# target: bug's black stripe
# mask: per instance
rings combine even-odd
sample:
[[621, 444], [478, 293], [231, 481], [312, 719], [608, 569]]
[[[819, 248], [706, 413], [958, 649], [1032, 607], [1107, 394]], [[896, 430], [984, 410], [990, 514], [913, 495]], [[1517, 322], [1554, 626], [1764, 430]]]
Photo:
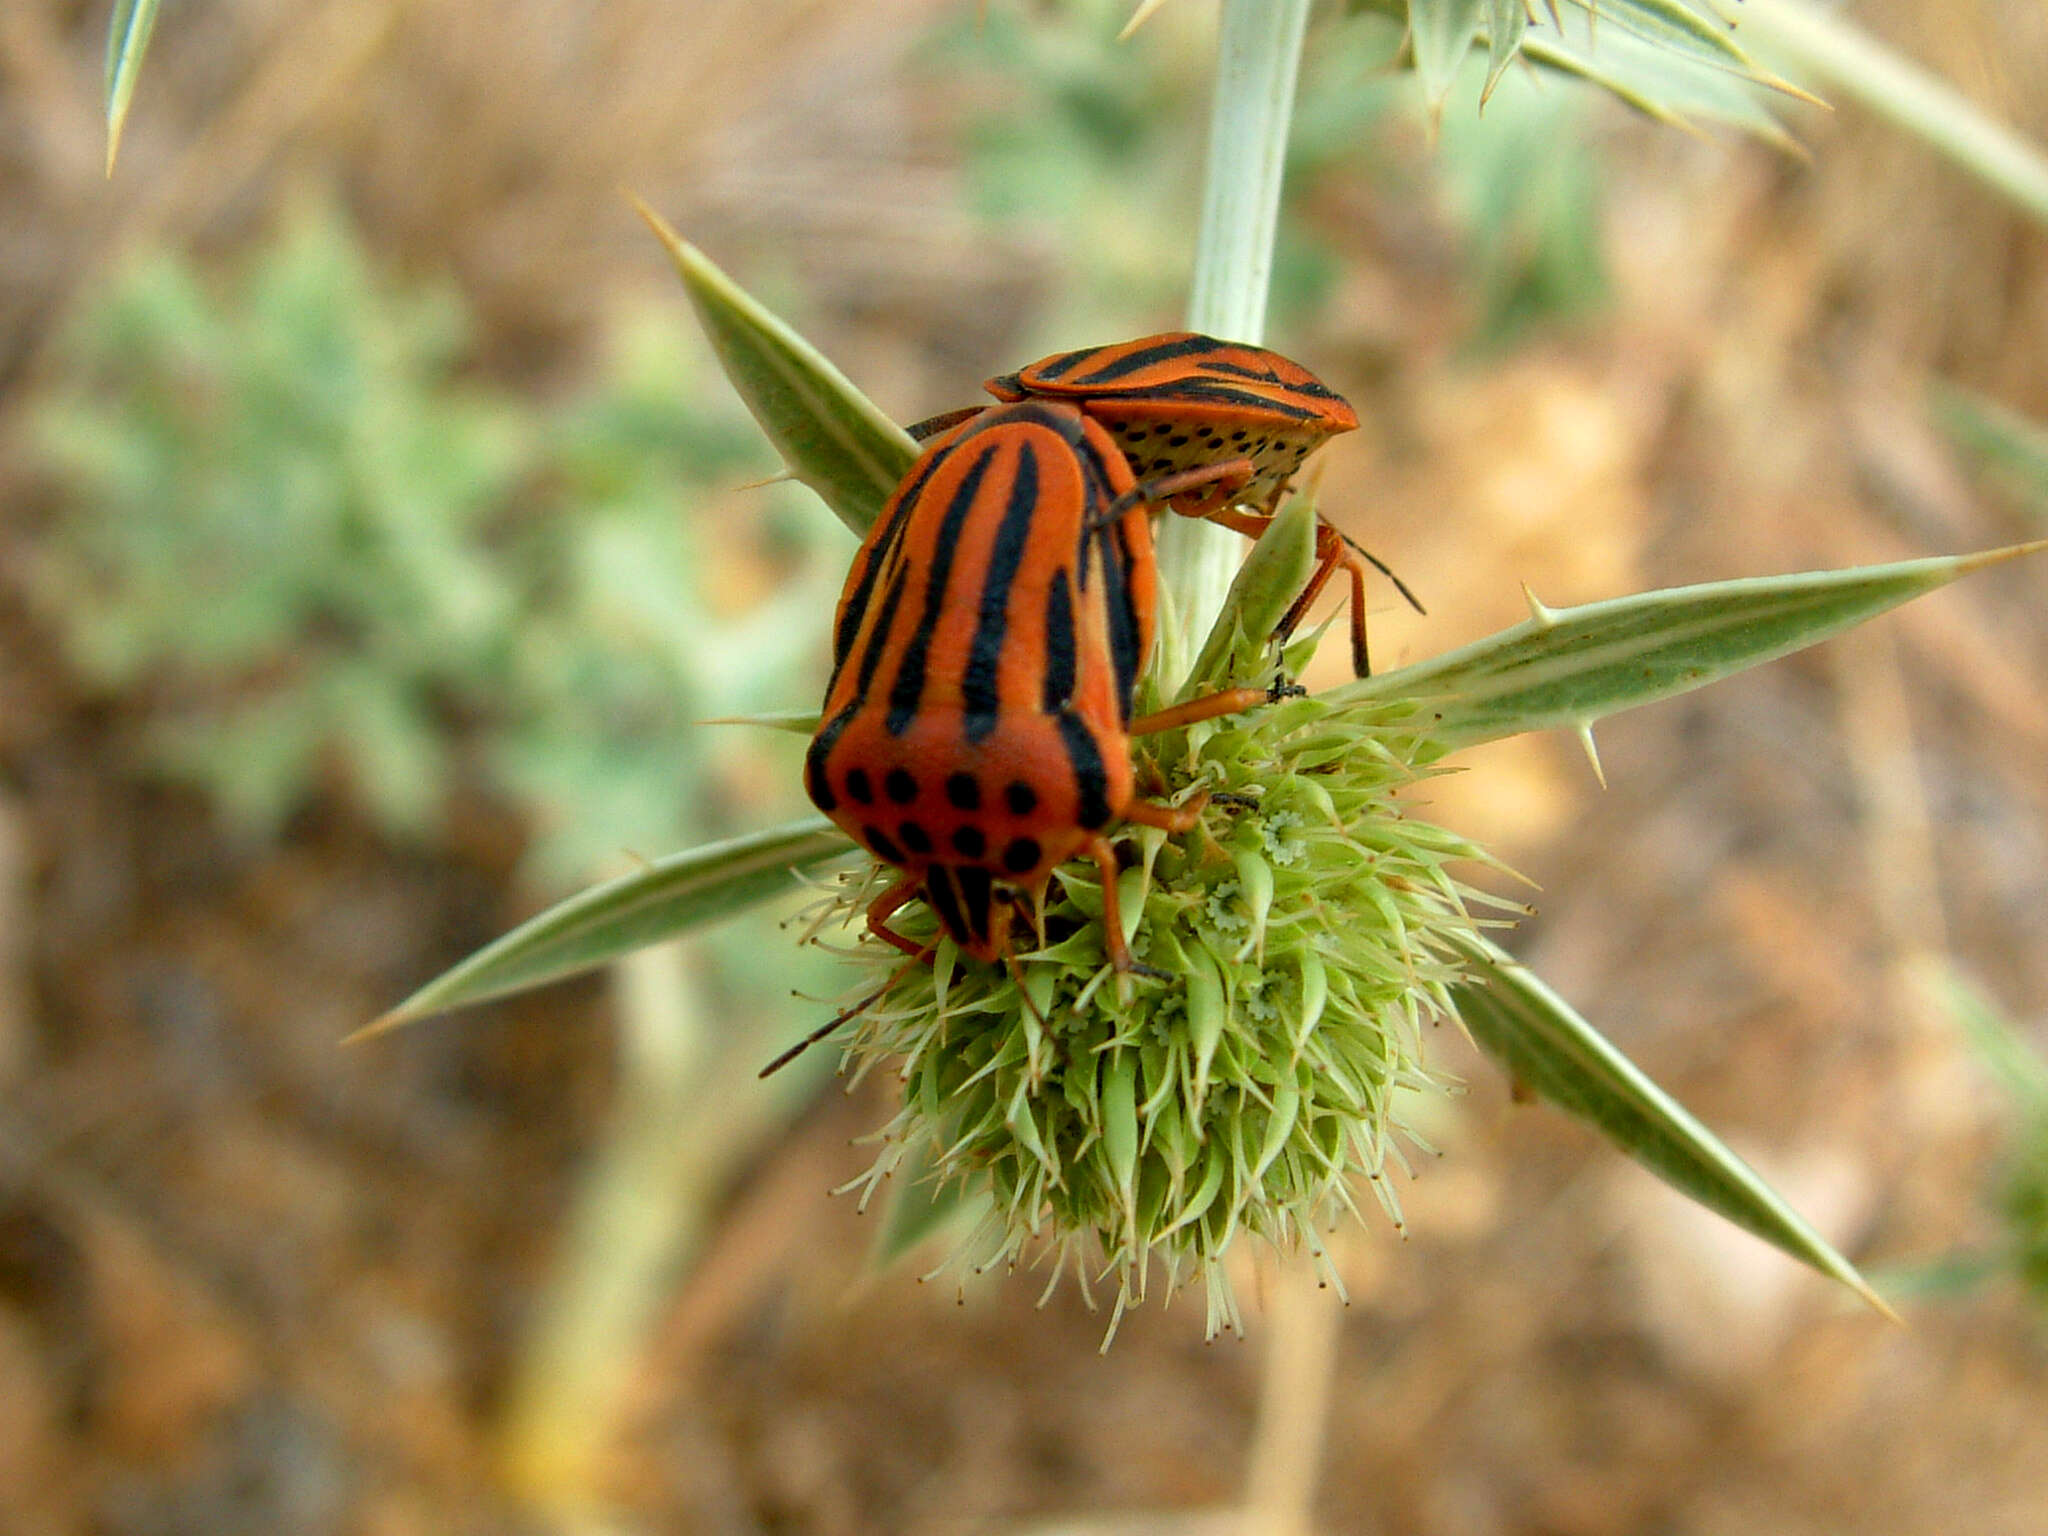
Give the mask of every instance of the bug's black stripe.
[[1128, 724], [1132, 710], [1135, 685], [1144, 661], [1142, 627], [1129, 577], [1133, 556], [1122, 520], [1102, 527], [1096, 536], [1096, 547], [1104, 569], [1103, 600], [1121, 722]]
[[947, 933], [958, 943], [965, 943], [965, 926], [947, 866], [933, 866], [926, 873], [924, 891], [929, 904]]
[[1029, 388], [1024, 382], [1024, 375], [1028, 373], [1036, 380], [1057, 381], [1070, 371], [1099, 355], [1104, 349], [1098, 346], [1057, 354], [1008, 377], [1007, 381], [1021, 388]]
[[1092, 442], [1084, 439], [1075, 445], [1085, 461], [1088, 504], [1087, 523], [1091, 525], [1098, 520], [1101, 513], [1114, 500], [1113, 483], [1109, 465], [1100, 449]]
[[818, 731], [807, 749], [805, 767], [806, 790], [820, 810], [830, 813], [838, 803], [837, 796], [831, 789], [827, 778], [826, 765], [835, 742], [859, 709], [857, 702], [844, 708]]
[[1074, 777], [1078, 796], [1077, 824], [1084, 829], [1092, 831], [1105, 826], [1112, 817], [1107, 798], [1107, 778], [1104, 764], [1097, 742], [1086, 724], [1070, 711], [1055, 717]]
[[1203, 372], [1228, 375], [1270, 385], [1297, 395], [1317, 399], [1343, 399], [1336, 392], [1312, 377], [1291, 381], [1283, 380], [1274, 369], [1256, 369], [1218, 359], [1208, 359], [1198, 365]]
[[1238, 387], [1220, 380], [1191, 379], [1168, 386], [1118, 392], [1104, 396], [1104, 402], [1159, 401], [1182, 404], [1225, 405], [1234, 407], [1249, 415], [1277, 416], [1290, 421], [1312, 421], [1320, 419], [1321, 413], [1315, 409]]
[[867, 560], [859, 583], [846, 601], [834, 635], [834, 666], [835, 676], [856, 636], [886, 559], [896, 548], [911, 514], [922, 495], [924, 485], [945, 455], [936, 452], [914, 469], [912, 478], [899, 488], [888, 522], [866, 544]]
[[1220, 373], [1282, 388], [1290, 387], [1275, 368], [1270, 365], [1262, 368], [1229, 362], [1223, 359], [1211, 357], [1204, 359], [1195, 365], [1199, 371], [1207, 373]]
[[[1086, 429], [1078, 408], [1062, 401], [1027, 399], [991, 409], [985, 418], [989, 425], [1031, 424], [1056, 434], [1072, 447], [1079, 449], [1086, 439]], [[986, 427], [976, 427], [978, 432]]]
[[889, 695], [890, 709], [884, 725], [890, 736], [901, 736], [920, 709], [931, 639], [943, 614], [952, 563], [961, 532], [999, 445], [989, 444], [969, 468], [953, 495], [935, 539], [925, 588], [923, 612], [907, 644]]
[[1094, 535], [1124, 514], [1120, 510], [1112, 517], [1119, 499], [1111, 489], [1113, 483], [1103, 455], [1093, 444], [1085, 442], [1078, 446], [1086, 465], [1086, 503], [1075, 560], [1080, 592], [1090, 591], [1091, 571], [1091, 549], [1107, 550], [1108, 546], [1094, 543]]
[[969, 931], [977, 944], [986, 945], [992, 935], [993, 880], [987, 871], [972, 866], [956, 867], [952, 872], [960, 892], [961, 903]]
[[[1112, 382], [1160, 363], [1216, 349], [1225, 345], [1206, 335], [1190, 334], [1171, 341], [1124, 353], [1068, 381], [1075, 388], [1085, 388]], [[1096, 348], [1061, 359], [1058, 373], [1049, 368], [1035, 370], [1044, 378], [1059, 378], [1086, 359], [1099, 356], [1104, 349]]]
[[1039, 500], [1039, 464], [1036, 450], [1028, 443], [1021, 444], [1006, 510], [996, 536], [980, 598], [977, 623], [962, 684], [965, 735], [970, 742], [980, 742], [996, 728], [1000, 706], [998, 694], [999, 667], [1006, 634], [1011, 593], [1028, 547]]
[[[806, 754], [805, 776], [807, 789], [815, 805], [829, 813], [837, 804], [837, 797], [830, 787], [826, 772], [829, 755], [839, 736], [864, 706], [875, 676], [893, 619], [907, 584], [908, 566], [899, 566], [882, 600], [877, 624], [861, 657], [854, 695], [815, 735]], [[827, 700], [833, 695], [841, 668], [835, 668], [833, 685], [827, 690]]]
[[926, 873], [925, 892], [929, 903], [948, 934], [962, 947], [985, 947], [990, 929], [993, 884], [988, 872], [971, 866], [953, 866], [941, 864], [932, 866]]
[[1046, 713], [1059, 713], [1071, 703], [1076, 685], [1077, 667], [1076, 639], [1071, 589], [1066, 570], [1056, 572], [1048, 590], [1045, 623], [1042, 707]]
[[905, 426], [904, 431], [916, 442], [923, 443], [947, 430], [973, 418], [985, 408], [980, 406], [971, 406], [942, 413]]
[[895, 615], [907, 588], [909, 567], [906, 562], [898, 567], [885, 593], [865, 649], [861, 655], [854, 696], [847, 708], [848, 712], [864, 707], [871, 690], [893, 626]]

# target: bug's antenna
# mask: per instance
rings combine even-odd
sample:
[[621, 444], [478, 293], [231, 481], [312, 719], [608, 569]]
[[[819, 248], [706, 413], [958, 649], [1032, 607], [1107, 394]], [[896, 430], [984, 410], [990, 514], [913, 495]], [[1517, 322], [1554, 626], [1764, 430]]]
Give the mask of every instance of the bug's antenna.
[[1416, 613], [1426, 615], [1427, 611], [1420, 601], [1403, 581], [1387, 564], [1348, 535], [1339, 530], [1339, 536], [1345, 544], [1387, 578]]
[[878, 989], [812, 1031], [794, 1045], [779, 1054], [759, 1071], [758, 1078], [765, 1079], [793, 1061], [811, 1046], [820, 1042], [845, 1023], [858, 1016], [880, 999], [895, 983], [900, 970]]

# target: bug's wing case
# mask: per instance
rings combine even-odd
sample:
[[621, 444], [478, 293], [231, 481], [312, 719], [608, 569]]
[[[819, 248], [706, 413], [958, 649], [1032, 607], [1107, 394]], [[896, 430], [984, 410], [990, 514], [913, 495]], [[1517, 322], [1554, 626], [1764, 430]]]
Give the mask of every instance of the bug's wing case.
[[1018, 885], [1033, 886], [1125, 807], [1131, 795], [1127, 725], [1135, 681], [1151, 639], [1155, 582], [1146, 509], [1138, 502], [1112, 518], [1110, 505], [1134, 483], [1109, 433], [1068, 404], [1032, 401], [993, 407], [929, 446], [884, 510], [850, 570], [835, 631], [835, 672], [807, 764], [807, 785], [819, 807], [879, 857], [914, 870], [940, 865], [993, 868]]

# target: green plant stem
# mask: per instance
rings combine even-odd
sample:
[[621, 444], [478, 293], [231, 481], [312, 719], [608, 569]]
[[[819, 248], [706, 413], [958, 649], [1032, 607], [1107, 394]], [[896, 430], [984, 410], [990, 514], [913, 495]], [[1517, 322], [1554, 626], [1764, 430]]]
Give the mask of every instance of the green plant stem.
[[713, 1206], [734, 1172], [803, 1101], [807, 1084], [799, 1072], [762, 1091], [749, 1053], [715, 1050], [690, 946], [670, 943], [627, 954], [611, 970], [619, 1033], [617, 1098], [565, 1219], [553, 1274], [536, 1301], [533, 1321], [514, 1361], [499, 1444], [501, 1471], [516, 1496], [567, 1536], [616, 1531], [604, 1514], [605, 1461], [621, 1429], [631, 1387], [676, 1280], [699, 1256]]
[[1995, 120], [1950, 85], [1902, 57], [1846, 19], [1806, 0], [1748, 0], [1739, 14], [1745, 36], [1777, 52], [1794, 71], [1805, 73], [1838, 93], [1855, 98], [1902, 129], [1920, 139], [2048, 226], [2048, 152]]
[[[1263, 338], [1289, 131], [1310, 0], [1223, 0], [1203, 206], [1188, 313], [1190, 329], [1255, 344]], [[1247, 1526], [1281, 1536], [1305, 1531], [1323, 1430], [1328, 1360], [1334, 1356], [1324, 1297], [1299, 1295], [1308, 1282], [1297, 1274], [1288, 1278], [1276, 1303], [1259, 1445], [1247, 1491]], [[1244, 552], [1240, 536], [1211, 524], [1169, 515], [1159, 527], [1158, 552], [1162, 581], [1173, 595], [1172, 619], [1180, 633], [1167, 637], [1173, 686], [1222, 607]], [[1322, 1365], [1304, 1358], [1302, 1345], [1325, 1358]]]
[[1298, 1259], [1284, 1264], [1271, 1281], [1257, 1418], [1248, 1452], [1243, 1505], [1243, 1531], [1261, 1536], [1310, 1536], [1337, 1359], [1341, 1318], [1337, 1297], [1324, 1288], [1310, 1265]]
[[[1189, 327], [1232, 340], [1257, 343], [1263, 336], [1289, 129], [1310, 0], [1223, 0], [1203, 206], [1188, 313]], [[1219, 613], [1244, 550], [1240, 536], [1210, 524], [1170, 515], [1159, 526], [1157, 546], [1162, 583], [1172, 594], [1172, 621], [1177, 632], [1163, 636], [1171, 685], [1177, 686], [1187, 661]]]
[[516, 1496], [569, 1529], [597, 1528], [601, 1460], [612, 1440], [620, 1405], [671, 1277], [698, 1244], [716, 1170], [705, 1167], [700, 1139], [679, 1132], [701, 1087], [704, 1043], [686, 951], [672, 943], [641, 950], [620, 960], [612, 972], [620, 1024], [618, 1100], [565, 1223], [554, 1275], [538, 1301], [534, 1321], [514, 1366], [501, 1442], [504, 1473]]

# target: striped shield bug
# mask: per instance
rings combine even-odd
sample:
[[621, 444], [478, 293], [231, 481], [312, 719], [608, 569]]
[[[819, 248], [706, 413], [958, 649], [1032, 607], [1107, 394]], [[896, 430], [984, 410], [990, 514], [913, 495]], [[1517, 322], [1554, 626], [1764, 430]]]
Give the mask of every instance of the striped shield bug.
[[1201, 465], [1140, 485], [1107, 429], [1069, 404], [1032, 400], [987, 408], [935, 435], [883, 510], [854, 559], [834, 621], [834, 670], [805, 767], [810, 798], [869, 853], [903, 872], [866, 910], [874, 935], [915, 957], [930, 951], [888, 925], [893, 913], [922, 893], [946, 934], [971, 958], [1007, 961], [1012, 912], [1022, 899], [1041, 894], [1056, 866], [1077, 855], [1092, 858], [1102, 874], [1104, 949], [1118, 971], [1141, 970], [1122, 936], [1110, 829], [1120, 821], [1185, 833], [1197, 822], [1206, 794], [1172, 808], [1137, 795], [1130, 739], [1255, 706], [1289, 690], [1232, 688], [1134, 720], [1134, 691], [1153, 638], [1155, 579], [1148, 505], [1240, 472]]
[[[1056, 400], [1075, 406], [1105, 427], [1141, 478], [1234, 465], [1237, 472], [1200, 483], [1166, 500], [1173, 512], [1213, 520], [1254, 538], [1269, 523], [1295, 469], [1327, 438], [1358, 427], [1352, 407], [1306, 368], [1272, 351], [1191, 332], [1173, 332], [1051, 355], [985, 383], [999, 401]], [[1318, 522], [1316, 570], [1275, 633], [1289, 636], [1339, 567], [1352, 579], [1351, 633], [1354, 671], [1369, 675], [1364, 596], [1364, 564], [1381, 569], [1412, 604], [1416, 600], [1388, 569], [1326, 522]], [[912, 426], [913, 435], [936, 434], [974, 415], [970, 408]]]

